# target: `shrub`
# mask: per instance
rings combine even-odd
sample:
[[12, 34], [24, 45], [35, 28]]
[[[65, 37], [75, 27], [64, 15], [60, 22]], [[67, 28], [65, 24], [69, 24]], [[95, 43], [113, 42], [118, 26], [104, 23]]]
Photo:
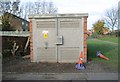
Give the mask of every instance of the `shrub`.
[[2, 51], [2, 57], [4, 58], [12, 56], [10, 49], [6, 49]]
[[98, 37], [98, 33], [94, 32], [92, 36], [92, 38], [97, 38]]

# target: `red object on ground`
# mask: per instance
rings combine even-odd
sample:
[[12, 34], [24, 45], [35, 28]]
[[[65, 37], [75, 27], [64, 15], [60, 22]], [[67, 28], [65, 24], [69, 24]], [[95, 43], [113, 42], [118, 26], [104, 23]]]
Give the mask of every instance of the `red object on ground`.
[[83, 64], [83, 60], [82, 62], [83, 59], [83, 55], [81, 51], [79, 59], [78, 64]]
[[79, 70], [85, 69], [85, 65], [83, 63], [83, 53], [81, 51], [79, 59], [78, 64], [77, 63], [75, 67]]
[[100, 53], [99, 57], [105, 59], [105, 60], [109, 60], [110, 59], [105, 56], [101, 54]]

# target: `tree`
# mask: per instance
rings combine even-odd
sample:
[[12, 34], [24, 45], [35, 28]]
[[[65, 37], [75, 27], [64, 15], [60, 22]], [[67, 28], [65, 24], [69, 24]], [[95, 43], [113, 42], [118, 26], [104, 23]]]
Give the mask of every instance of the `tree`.
[[53, 2], [49, 2], [48, 5], [47, 10], [48, 12], [46, 13], [57, 13], [57, 8], [54, 7], [54, 3]]
[[20, 16], [19, 15], [21, 11], [20, 6], [20, 0], [12, 1], [14, 0], [6, 0], [8, 1], [4, 0], [0, 0], [0, 14], [4, 14], [4, 13], [8, 12], [12, 14]]
[[12, 10], [10, 9], [11, 1], [10, 0], [6, 1], [2, 1], [0, 0], [0, 14], [2, 14], [6, 12], [10, 12]]
[[36, 10], [35, 14], [50, 14], [57, 13], [57, 8], [56, 8], [54, 3], [53, 2], [42, 0], [44, 1], [40, 1], [34, 2], [35, 7], [34, 5], [35, 9], [35, 12]]
[[0, 13], [2, 16], [2, 30], [5, 31], [12, 30], [14, 29], [10, 29], [9, 19], [9, 15], [5, 14], [8, 13], [13, 14], [19, 16], [20, 16], [21, 12], [21, 9], [19, 8], [20, 0], [12, 1], [14, 0], [10, 0], [4, 1], [6, 0], [2, 1], [0, 0]]
[[7, 14], [5, 17], [5, 13], [2, 17], [2, 29], [3, 31], [7, 31], [10, 30], [9, 17]]
[[106, 10], [105, 15], [105, 22], [107, 26], [108, 27], [113, 31], [116, 26], [117, 28], [118, 22], [118, 9], [116, 8], [113, 8]]
[[10, 25], [8, 20], [4, 20], [4, 22], [2, 24], [2, 30], [4, 31], [8, 31], [10, 29]]
[[95, 32], [99, 34], [103, 34], [105, 26], [104, 27], [105, 22], [102, 20], [98, 20], [94, 25], [93, 23], [93, 28]]
[[22, 14], [24, 15], [23, 18], [27, 19], [28, 17], [28, 15], [35, 14], [52, 14], [57, 13], [57, 8], [56, 8], [54, 3], [49, 1], [41, 0], [39, 0], [35, 2], [27, 2], [21, 5], [21, 10], [22, 8], [23, 12]]

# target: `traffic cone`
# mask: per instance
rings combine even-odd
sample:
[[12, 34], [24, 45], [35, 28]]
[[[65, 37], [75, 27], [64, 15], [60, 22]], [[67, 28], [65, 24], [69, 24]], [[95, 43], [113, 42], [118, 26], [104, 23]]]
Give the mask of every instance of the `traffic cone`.
[[98, 55], [96, 56], [102, 58], [106, 60], [109, 60], [109, 58], [107, 58], [107, 57], [103, 55], [101, 51], [98, 51], [96, 55]]
[[82, 54], [83, 56], [82, 52], [81, 52], [78, 63], [76, 64], [76, 68], [79, 69], [85, 69], [85, 65], [83, 63], [83, 59]]

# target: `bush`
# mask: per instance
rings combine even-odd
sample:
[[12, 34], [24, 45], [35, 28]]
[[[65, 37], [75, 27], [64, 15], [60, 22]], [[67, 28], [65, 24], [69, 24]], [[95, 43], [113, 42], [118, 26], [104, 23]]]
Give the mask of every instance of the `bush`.
[[10, 50], [11, 49], [6, 49], [2, 51], [2, 57], [4, 58], [12, 56], [12, 54]]
[[116, 37], [120, 36], [120, 31], [116, 32], [115, 31], [115, 35]]
[[92, 36], [92, 38], [97, 38], [98, 36], [98, 35], [95, 31]]
[[8, 20], [4, 20], [2, 23], [2, 31], [6, 31], [10, 30], [10, 25]]
[[110, 35], [112, 36], [116, 36], [116, 37], [120, 36], [120, 31], [113, 31], [115, 32], [111, 32]]

